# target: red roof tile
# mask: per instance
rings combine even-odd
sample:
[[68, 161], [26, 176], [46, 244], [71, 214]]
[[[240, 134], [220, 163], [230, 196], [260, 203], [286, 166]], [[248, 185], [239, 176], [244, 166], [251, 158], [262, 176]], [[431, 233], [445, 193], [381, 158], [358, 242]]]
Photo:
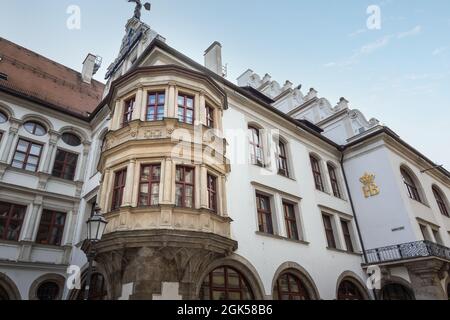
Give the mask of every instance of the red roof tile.
[[26, 96], [47, 102], [69, 112], [82, 116], [87, 117], [89, 113], [93, 112], [102, 99], [102, 95], [105, 87], [103, 83], [93, 80], [91, 84], [87, 84], [82, 81], [80, 73], [9, 41], [0, 37], [0, 73], [7, 75], [7, 80], [0, 79], [0, 88], [5, 88]]

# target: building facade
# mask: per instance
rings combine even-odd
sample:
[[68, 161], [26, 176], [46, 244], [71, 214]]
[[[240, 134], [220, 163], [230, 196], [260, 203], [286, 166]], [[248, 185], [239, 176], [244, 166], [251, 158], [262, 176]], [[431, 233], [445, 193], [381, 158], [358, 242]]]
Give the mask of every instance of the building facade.
[[[128, 21], [119, 56], [109, 67], [105, 86], [91, 79], [99, 65], [99, 59], [89, 54], [80, 74], [3, 39], [0, 43], [0, 157], [0, 298], [5, 299], [81, 299], [86, 284], [86, 221], [98, 208], [108, 222], [105, 234], [95, 248], [94, 272], [89, 290], [91, 299], [136, 300], [184, 299], [188, 300], [243, 299], [393, 299], [398, 298], [447, 299], [450, 236], [449, 207], [450, 188], [449, 173], [431, 162], [374, 119], [368, 121], [358, 110], [350, 110], [344, 97], [334, 109], [312, 89], [305, 95], [289, 81], [282, 87], [267, 75], [263, 79], [249, 70], [238, 79], [237, 85], [225, 79], [222, 66], [221, 44], [215, 42], [205, 51], [205, 64], [201, 65], [167, 45], [164, 39], [135, 17]], [[70, 266], [80, 266], [81, 272], [80, 288], [69, 288]], [[368, 286], [368, 272], [375, 265], [381, 272], [374, 287]], [[29, 82], [22, 80], [32, 76], [40, 77]]]

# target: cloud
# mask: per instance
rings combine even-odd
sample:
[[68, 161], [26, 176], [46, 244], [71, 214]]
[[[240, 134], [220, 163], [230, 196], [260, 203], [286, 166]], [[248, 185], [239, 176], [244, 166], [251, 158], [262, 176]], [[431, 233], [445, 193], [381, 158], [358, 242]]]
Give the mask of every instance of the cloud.
[[349, 34], [348, 33], [348, 37], [354, 37], [356, 36], [364, 33], [367, 32], [367, 29], [363, 29], [365, 28], [361, 29], [360, 29], [353, 32]]
[[422, 31], [422, 27], [419, 25], [410, 30], [405, 32], [398, 33], [397, 36], [398, 39], [402, 39], [408, 37], [414, 36], [420, 34]]
[[436, 48], [432, 53], [433, 56], [438, 56], [442, 54], [447, 51], [448, 48], [446, 47], [439, 47], [441, 48]]
[[401, 32], [394, 34], [387, 35], [373, 42], [364, 45], [357, 50], [355, 52], [352, 56], [345, 60], [338, 62], [330, 62], [325, 64], [324, 67], [343, 67], [350, 66], [358, 62], [361, 57], [369, 55], [376, 51], [388, 46], [392, 41], [392, 40], [397, 39], [401, 40], [409, 37], [419, 35], [422, 31], [422, 27], [419, 25], [406, 32]]

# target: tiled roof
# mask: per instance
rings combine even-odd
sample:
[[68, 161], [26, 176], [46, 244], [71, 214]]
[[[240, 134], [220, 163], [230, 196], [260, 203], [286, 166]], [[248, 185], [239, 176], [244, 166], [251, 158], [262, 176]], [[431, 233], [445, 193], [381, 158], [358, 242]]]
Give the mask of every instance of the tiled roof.
[[101, 100], [104, 88], [104, 84], [93, 79], [91, 84], [84, 83], [81, 78], [81, 73], [64, 66], [38, 54], [0, 37], [0, 73], [7, 76], [7, 81], [0, 76], [0, 88], [39, 101], [43, 101], [64, 111], [80, 116], [87, 117], [89, 113], [93, 112]]

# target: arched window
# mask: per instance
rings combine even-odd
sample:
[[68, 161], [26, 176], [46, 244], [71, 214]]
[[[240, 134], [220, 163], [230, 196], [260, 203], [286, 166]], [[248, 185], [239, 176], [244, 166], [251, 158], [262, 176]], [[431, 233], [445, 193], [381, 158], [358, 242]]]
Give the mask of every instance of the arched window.
[[410, 198], [416, 201], [421, 202], [422, 202], [421, 199], [418, 188], [417, 187], [414, 180], [410, 174], [405, 170], [407, 169], [402, 168], [401, 171], [402, 177], [405, 184]]
[[274, 300], [312, 300], [304, 284], [301, 279], [292, 273], [287, 272], [278, 277], [276, 282], [274, 290]]
[[[90, 285], [89, 296], [88, 300], [100, 301], [107, 300], [107, 292], [105, 280], [102, 274], [98, 273], [93, 273], [92, 276]], [[76, 297], [77, 300], [84, 300], [85, 295], [86, 283], [84, 283], [81, 290], [80, 289]]]
[[327, 165], [330, 179], [334, 196], [338, 198], [342, 198], [341, 190], [340, 189], [339, 182], [337, 176], [336, 170], [334, 166], [330, 164]]
[[24, 125], [25, 130], [31, 134], [38, 136], [44, 136], [47, 132], [46, 128], [42, 125], [39, 123], [32, 121], [28, 121], [30, 122], [26, 122]]
[[254, 300], [254, 295], [247, 281], [242, 274], [233, 268], [226, 266], [215, 269], [205, 279], [202, 285], [200, 293], [200, 298], [203, 300]]
[[315, 185], [317, 190], [324, 191], [324, 186], [321, 172], [320, 163], [318, 159], [312, 155], [311, 154], [310, 158]]
[[7, 122], [8, 120], [8, 116], [4, 113], [0, 111], [0, 124], [3, 123]]
[[59, 295], [60, 289], [58, 284], [54, 282], [44, 282], [38, 287], [36, 295], [37, 295], [38, 300], [57, 300]]
[[364, 300], [364, 297], [359, 288], [352, 282], [348, 280], [345, 280], [341, 282], [341, 283], [338, 290], [338, 300]]
[[415, 300], [413, 293], [407, 288], [405, 286], [398, 284], [389, 284], [385, 286], [384, 286], [381, 293], [382, 300], [401, 300], [399, 301], [408, 300]]
[[444, 196], [440, 190], [435, 186], [433, 186], [432, 190], [441, 213], [445, 216], [450, 217], [449, 211], [446, 203], [445, 200]]
[[76, 147], [80, 145], [81, 145], [81, 140], [77, 135], [70, 133], [64, 133], [61, 138], [66, 144], [72, 146]]
[[250, 140], [250, 155], [251, 159], [250, 159], [252, 164], [260, 166], [263, 166], [263, 150], [261, 141], [260, 130], [254, 127], [251, 126], [247, 129], [249, 130]]
[[279, 141], [277, 152], [278, 162], [278, 172], [279, 174], [284, 176], [289, 177], [288, 160], [286, 145], [283, 141]]

